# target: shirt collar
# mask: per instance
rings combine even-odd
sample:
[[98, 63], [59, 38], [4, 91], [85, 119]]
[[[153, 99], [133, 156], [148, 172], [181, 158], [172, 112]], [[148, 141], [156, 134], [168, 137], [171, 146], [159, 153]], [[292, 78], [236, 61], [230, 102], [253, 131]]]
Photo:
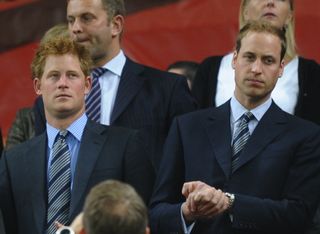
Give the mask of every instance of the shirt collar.
[[263, 116], [272, 104], [272, 100], [270, 96], [264, 103], [251, 110], [247, 110], [244, 106], [240, 104], [238, 100], [236, 99], [234, 95], [233, 96], [230, 102], [232, 119], [234, 123], [235, 122], [238, 121], [241, 117], [242, 115], [248, 111], [250, 111], [254, 116], [257, 121], [260, 121]]
[[120, 52], [113, 58], [107, 63], [102, 67], [106, 68], [109, 71], [118, 76], [121, 77], [122, 72], [126, 61], [126, 58], [122, 50], [120, 50]]
[[[81, 140], [85, 126], [87, 122], [87, 117], [84, 112], [84, 114], [81, 117], [74, 121], [67, 129], [72, 135], [74, 137], [79, 141], [81, 141]], [[60, 130], [52, 126], [47, 122], [46, 125], [47, 129], [48, 145], [51, 150], [57, 136]]]

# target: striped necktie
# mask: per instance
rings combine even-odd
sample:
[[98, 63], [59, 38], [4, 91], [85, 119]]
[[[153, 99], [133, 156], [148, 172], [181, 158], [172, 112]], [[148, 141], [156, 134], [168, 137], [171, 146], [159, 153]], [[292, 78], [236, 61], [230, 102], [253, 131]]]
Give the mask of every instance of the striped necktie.
[[52, 156], [51, 163], [49, 169], [48, 201], [47, 220], [47, 234], [54, 234], [57, 229], [54, 222], [57, 221], [67, 226], [70, 223], [69, 218], [69, 211], [71, 196], [71, 174], [70, 163], [71, 157], [69, 149], [66, 141], [66, 137], [69, 131], [65, 130], [62, 130], [57, 137], [55, 142], [52, 148]]
[[89, 119], [90, 119], [96, 122], [100, 122], [101, 110], [101, 90], [99, 82], [99, 77], [105, 73], [108, 70], [102, 67], [99, 67], [92, 70], [92, 88], [85, 101], [86, 103], [86, 113]]
[[246, 144], [250, 136], [249, 128], [248, 127], [248, 123], [255, 118], [253, 114], [250, 112], [245, 112], [241, 117], [240, 123], [234, 135], [233, 143], [232, 148], [232, 172], [235, 169], [239, 160], [239, 157], [242, 150]]

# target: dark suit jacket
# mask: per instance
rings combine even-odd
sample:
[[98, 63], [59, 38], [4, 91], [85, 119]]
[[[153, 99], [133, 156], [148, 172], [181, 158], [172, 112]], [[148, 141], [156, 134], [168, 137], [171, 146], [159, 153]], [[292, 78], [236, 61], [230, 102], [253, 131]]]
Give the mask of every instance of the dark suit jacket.
[[[85, 198], [91, 188], [98, 183], [107, 179], [115, 179], [126, 182], [132, 185], [143, 198], [145, 202], [148, 202], [153, 186], [154, 176], [150, 162], [143, 147], [143, 144], [136, 131], [113, 127], [109, 127], [88, 121], [83, 134], [74, 178], [71, 199], [70, 220], [73, 220], [77, 214], [81, 212]], [[46, 133], [43, 134], [17, 146], [6, 152], [0, 162], [0, 205], [4, 215], [7, 232], [11, 234], [16, 233], [23, 234], [27, 233], [38, 234], [43, 234], [46, 221], [47, 187], [47, 155], [46, 151], [47, 141]], [[18, 227], [18, 232], [10, 229]]]
[[[197, 106], [189, 91], [185, 78], [178, 75], [158, 70], [138, 64], [127, 58], [120, 81], [119, 87], [117, 93], [113, 111], [111, 115], [111, 125], [120, 126], [136, 129], [140, 129], [146, 140], [149, 152], [151, 152], [152, 162], [157, 170], [161, 158], [163, 145], [173, 119], [176, 116], [195, 110]], [[42, 100], [39, 100], [35, 107], [36, 121], [36, 135], [44, 131], [45, 123]]]
[[3, 148], [3, 142], [2, 131], [0, 127], [0, 159], [2, 154]]
[[258, 124], [240, 156], [239, 166], [231, 174], [231, 140], [230, 117], [230, 105], [228, 101], [227, 103], [217, 108], [212, 108], [192, 113], [179, 117], [174, 121], [165, 145], [163, 162], [160, 168], [151, 203], [150, 221], [152, 234], [181, 233], [180, 208], [184, 199], [181, 194], [181, 189], [184, 182], [191, 181], [202, 181], [223, 191], [235, 194], [235, 201], [231, 212], [234, 217], [231, 223], [228, 211], [210, 220], [197, 220], [192, 233], [203, 234], [225, 234], [238, 233], [253, 234], [270, 233], [275, 234], [297, 233], [301, 234], [314, 213], [320, 196], [320, 128], [316, 125], [286, 113], [273, 103]]
[[[297, 103], [295, 110], [295, 115], [313, 122], [320, 124], [320, 108], [315, 108], [318, 106], [320, 98], [320, 66], [315, 61], [299, 57], [298, 73], [299, 91]], [[213, 56], [205, 59], [199, 66], [193, 85], [192, 92], [198, 103], [201, 108], [205, 108], [215, 106], [215, 98], [217, 86], [217, 79], [221, 61], [223, 56]]]
[[3, 215], [1, 209], [0, 211], [0, 233], [2, 234], [6, 234], [6, 233], [3, 221]]

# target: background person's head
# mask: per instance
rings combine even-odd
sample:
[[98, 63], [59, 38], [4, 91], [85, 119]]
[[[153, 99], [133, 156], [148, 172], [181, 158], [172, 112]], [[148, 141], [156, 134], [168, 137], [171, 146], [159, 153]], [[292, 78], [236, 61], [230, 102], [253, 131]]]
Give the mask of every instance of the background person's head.
[[40, 42], [40, 44], [46, 43], [48, 41], [58, 37], [70, 37], [67, 24], [63, 23], [62, 23], [60, 24], [55, 25], [47, 30], [43, 36]]
[[187, 78], [188, 85], [190, 89], [192, 89], [192, 85], [197, 71], [199, 65], [197, 62], [189, 61], [178, 61], [173, 63], [168, 66], [167, 71], [170, 72], [178, 74], [183, 75]]
[[113, 58], [120, 50], [120, 41], [123, 29], [125, 11], [124, 0], [68, 0], [67, 13], [68, 26], [71, 37], [78, 43], [86, 46], [89, 50], [95, 66], [102, 66]]
[[242, 28], [248, 21], [257, 20], [262, 20], [267, 21], [276, 26], [286, 31], [287, 47], [286, 55], [285, 57], [287, 61], [289, 61], [296, 56], [296, 48], [294, 30], [295, 30], [294, 11], [294, 0], [280, 0], [282, 1], [274, 0], [241, 0], [240, 6], [239, 19], [239, 27]]
[[84, 207], [83, 218], [84, 229], [86, 234], [101, 234], [105, 233], [112, 234], [145, 234], [149, 232], [147, 214], [147, 209], [144, 203], [135, 190], [130, 185], [114, 180], [108, 180], [97, 185], [91, 190], [86, 199]]

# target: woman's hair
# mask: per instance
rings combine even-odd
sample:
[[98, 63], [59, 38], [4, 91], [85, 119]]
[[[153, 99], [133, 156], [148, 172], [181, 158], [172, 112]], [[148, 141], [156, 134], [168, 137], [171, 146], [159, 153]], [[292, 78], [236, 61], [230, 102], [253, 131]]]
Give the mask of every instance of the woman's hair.
[[[292, 14], [292, 16], [291, 20], [288, 25], [285, 25], [283, 29], [286, 33], [287, 47], [285, 58], [289, 61], [293, 59], [296, 55], [297, 54], [296, 50], [295, 35], [295, 23], [294, 14]], [[247, 23], [244, 16], [245, 9], [247, 6], [250, 0], [241, 0], [240, 6], [239, 17], [239, 27], [240, 29]], [[290, 8], [293, 13], [294, 11], [294, 0], [289, 0]]]

